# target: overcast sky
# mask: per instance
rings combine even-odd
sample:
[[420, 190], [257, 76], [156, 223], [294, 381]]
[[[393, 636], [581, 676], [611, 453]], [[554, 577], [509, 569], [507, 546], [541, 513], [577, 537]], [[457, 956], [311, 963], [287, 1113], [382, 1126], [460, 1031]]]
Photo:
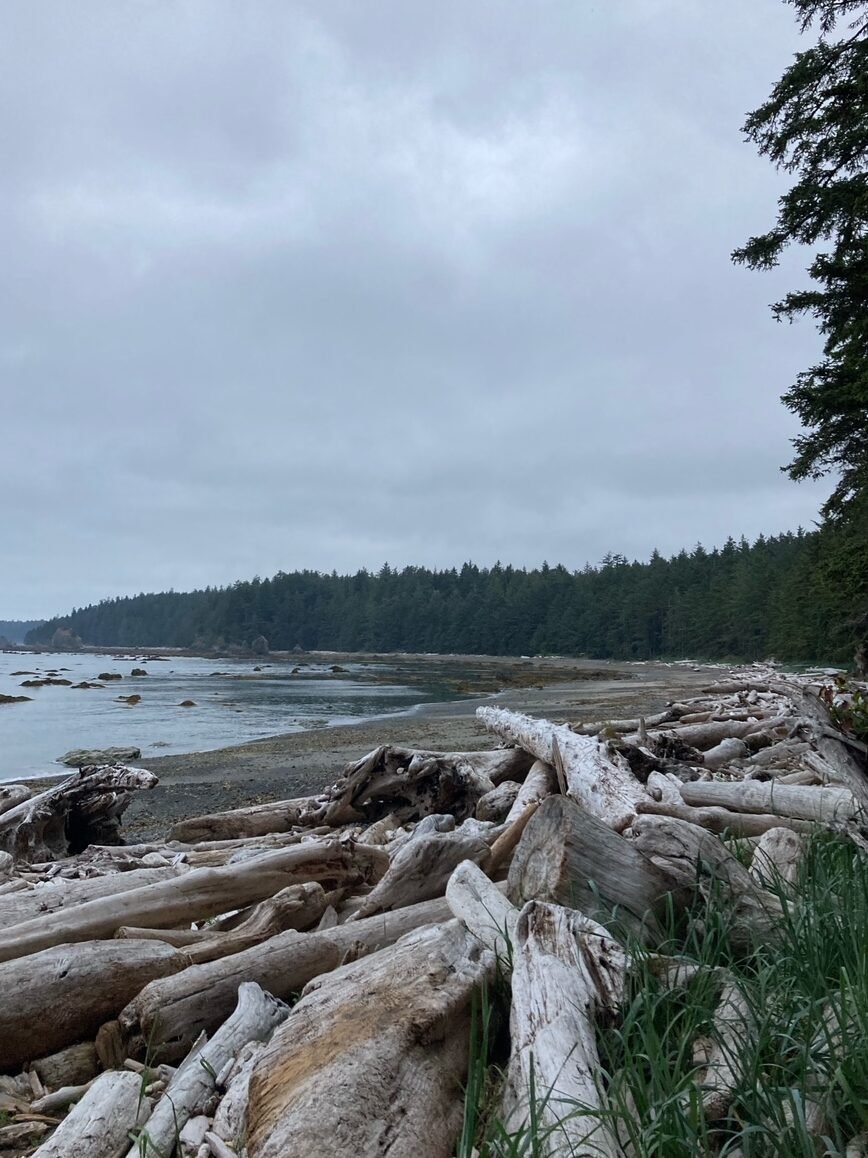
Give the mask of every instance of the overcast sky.
[[762, 100], [799, 45], [791, 9], [778, 0], [308, 0], [3, 0], [0, 24], [0, 617], [43, 617], [114, 594], [215, 584], [297, 568], [344, 571], [407, 564], [597, 562], [608, 549], [633, 557], [811, 525], [828, 486], [792, 483], [780, 472], [797, 426], [778, 397], [820, 351], [813, 325], [778, 326], [766, 306], [804, 279], [805, 254], [765, 276], [730, 265], [730, 250], [770, 225], [783, 181], [741, 136], [744, 114]]

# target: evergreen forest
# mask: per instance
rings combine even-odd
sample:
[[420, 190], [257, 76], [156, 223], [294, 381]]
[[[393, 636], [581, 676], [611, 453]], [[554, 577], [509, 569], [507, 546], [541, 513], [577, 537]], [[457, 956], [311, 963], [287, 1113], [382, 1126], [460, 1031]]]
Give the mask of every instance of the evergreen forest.
[[136, 647], [170, 646], [197, 649], [249, 646], [262, 635], [272, 650], [400, 651], [515, 655], [543, 653], [618, 659], [644, 659], [689, 656], [706, 659], [778, 659], [808, 662], [849, 661], [861, 630], [853, 609], [864, 604], [858, 593], [836, 573], [847, 553], [834, 540], [833, 528], [761, 537], [755, 542], [728, 540], [722, 548], [707, 551], [700, 545], [667, 559], [655, 552], [648, 562], [629, 561], [616, 553], [579, 572], [545, 564], [532, 571], [499, 564], [486, 569], [467, 562], [460, 569], [390, 568], [344, 576], [304, 570], [187, 593], [171, 592], [110, 599], [51, 620], [30, 632], [28, 642], [47, 644], [59, 628], [71, 629], [86, 645]]

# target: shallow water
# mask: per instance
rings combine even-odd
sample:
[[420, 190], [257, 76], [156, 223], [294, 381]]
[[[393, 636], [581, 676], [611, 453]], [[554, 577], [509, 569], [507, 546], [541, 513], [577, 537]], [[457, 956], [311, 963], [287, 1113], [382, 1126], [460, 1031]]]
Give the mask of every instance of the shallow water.
[[[0, 705], [0, 782], [64, 771], [56, 760], [70, 749], [138, 746], [146, 757], [220, 748], [278, 734], [347, 723], [407, 711], [417, 705], [454, 698], [455, 693], [443, 686], [401, 684], [401, 672], [383, 663], [347, 663], [337, 679], [327, 665], [178, 657], [161, 660], [88, 654], [0, 653], [0, 694], [31, 696], [29, 702]], [[81, 689], [70, 686], [21, 687], [24, 679], [44, 677], [50, 671], [73, 684], [96, 681], [99, 673], [116, 672], [124, 678], [105, 682], [104, 688]], [[141, 701], [132, 707], [117, 697], [139, 694]], [[145, 668], [149, 675], [132, 677], [133, 667]], [[180, 707], [183, 700], [193, 700], [195, 707]]]

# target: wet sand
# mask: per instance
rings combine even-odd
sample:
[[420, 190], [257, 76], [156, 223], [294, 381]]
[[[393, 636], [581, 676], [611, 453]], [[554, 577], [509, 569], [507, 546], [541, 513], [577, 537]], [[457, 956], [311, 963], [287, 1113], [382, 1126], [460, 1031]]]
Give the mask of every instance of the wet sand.
[[[476, 750], [494, 745], [492, 737], [475, 719], [475, 710], [481, 703], [502, 706], [559, 721], [592, 722], [654, 713], [671, 701], [696, 695], [701, 687], [722, 677], [726, 670], [719, 665], [624, 663], [547, 659], [537, 660], [472, 657], [473, 677], [468, 693], [475, 683], [483, 694], [452, 702], [426, 705], [410, 713], [348, 725], [278, 736], [230, 748], [152, 759], [141, 762], [160, 777], [160, 785], [150, 792], [137, 794], [126, 815], [124, 827], [127, 840], [158, 839], [178, 819], [240, 806], [314, 793], [336, 780], [345, 766], [379, 745], [392, 743], [438, 751]], [[429, 662], [441, 676], [450, 665], [467, 667], [468, 657], [417, 657], [417, 662]], [[512, 685], [497, 693], [486, 690], [501, 683]]]

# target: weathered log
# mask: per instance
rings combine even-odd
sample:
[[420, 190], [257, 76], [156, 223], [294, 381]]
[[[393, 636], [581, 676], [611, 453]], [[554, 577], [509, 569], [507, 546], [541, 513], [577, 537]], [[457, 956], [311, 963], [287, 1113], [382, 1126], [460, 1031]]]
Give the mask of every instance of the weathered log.
[[760, 839], [754, 851], [749, 870], [750, 877], [762, 886], [792, 888], [797, 882], [806, 847], [806, 838], [786, 828], [781, 827], [768, 830]]
[[781, 904], [778, 897], [757, 885], [748, 872], [716, 836], [700, 827], [672, 817], [641, 815], [632, 825], [632, 837], [638, 850], [675, 879], [685, 888], [698, 888], [705, 897], [715, 896], [715, 890], [721, 890], [729, 899], [731, 910], [728, 928], [731, 941], [738, 947], [749, 946], [774, 937], [781, 912]]
[[32, 797], [32, 790], [27, 786], [23, 784], [2, 784], [0, 787], [0, 814], [2, 814], [26, 801]]
[[253, 983], [243, 983], [239, 986], [237, 1005], [233, 1013], [208, 1042], [190, 1055], [176, 1072], [154, 1110], [142, 1126], [138, 1139], [129, 1151], [127, 1158], [161, 1158], [170, 1153], [176, 1133], [195, 1114], [201, 1113], [208, 1098], [215, 1091], [218, 1076], [249, 1041], [265, 1041], [288, 1013], [288, 1007]]
[[864, 808], [868, 810], [868, 777], [864, 767], [837, 735], [827, 707], [816, 693], [797, 684], [783, 682], [772, 686], [788, 698], [794, 704], [796, 712], [808, 722], [808, 730], [818, 753], [832, 770], [836, 781], [849, 789]]
[[642, 814], [672, 817], [718, 834], [726, 834], [737, 837], [758, 837], [770, 829], [781, 826], [786, 826], [797, 832], [811, 832], [815, 826], [813, 822], [774, 814], [762, 814], [737, 812], [718, 806], [695, 807], [684, 803], [678, 804], [669, 800], [642, 802], [638, 810]]
[[101, 1158], [118, 1158], [124, 1151], [129, 1131], [137, 1126], [148, 1114], [151, 1104], [142, 1095], [141, 1082], [136, 1074], [122, 1071], [101, 1074], [48, 1140], [39, 1147], [32, 1158]]
[[843, 823], [857, 819], [864, 812], [853, 794], [846, 788], [818, 788], [789, 786], [776, 783], [747, 780], [726, 782], [710, 781], [695, 781], [682, 784], [679, 791], [686, 804], [693, 806], [720, 806], [736, 811], [774, 815], [819, 822], [823, 824]]
[[480, 820], [499, 823], [505, 820], [515, 802], [521, 789], [521, 784], [515, 781], [506, 780], [478, 799], [476, 810], [476, 817]]
[[335, 826], [358, 821], [372, 822], [389, 811], [403, 823], [436, 813], [450, 812], [460, 821], [474, 814], [478, 800], [503, 780], [524, 778], [533, 761], [524, 750], [508, 748], [491, 751], [443, 754], [392, 746], [381, 746], [347, 768], [342, 777], [325, 795], [325, 804], [310, 817], [313, 822]]
[[249, 1084], [252, 1073], [259, 1056], [265, 1047], [264, 1042], [250, 1042], [240, 1051], [226, 1081], [226, 1092], [222, 1098], [214, 1116], [213, 1133], [236, 1150], [240, 1150], [246, 1141], [247, 1131], [249, 1092]]
[[176, 976], [164, 978], [147, 985], [119, 1015], [129, 1053], [143, 1052], [147, 1044], [153, 1055], [170, 1060], [184, 1054], [199, 1031], [214, 1029], [232, 1010], [240, 981], [255, 981], [278, 998], [288, 1000], [313, 978], [337, 968], [349, 953], [370, 952], [390, 944], [408, 932], [422, 926], [447, 920], [451, 914], [443, 898], [309, 934], [287, 931], [251, 949], [204, 964], [192, 966]]
[[79, 1085], [90, 1081], [99, 1071], [99, 1063], [93, 1041], [83, 1041], [32, 1062], [32, 1068], [37, 1074], [45, 1087], [52, 1089], [68, 1085]]
[[161, 881], [167, 881], [189, 871], [182, 866], [139, 869], [91, 878], [68, 880], [58, 876], [46, 882], [28, 886], [24, 889], [0, 898], [0, 928], [7, 928], [18, 923], [86, 903], [100, 897], [112, 896]]
[[739, 1060], [745, 1056], [747, 1044], [756, 1033], [755, 1021], [745, 996], [734, 982], [728, 980], [723, 986], [719, 1003], [713, 1018], [711, 1041], [704, 1070], [699, 1074], [699, 1082], [702, 1089], [702, 1105], [704, 1114], [709, 1121], [718, 1121], [726, 1116], [742, 1074], [743, 1067]]
[[569, 726], [577, 735], [588, 736], [596, 736], [602, 733], [615, 735], [635, 732], [643, 724], [648, 728], [656, 727], [668, 722], [679, 719], [681, 715], [681, 705], [669, 705], [666, 709], [654, 714], [643, 717], [636, 717], [628, 719], [616, 719], [582, 725], [574, 724]]
[[518, 795], [505, 819], [505, 824], [510, 824], [522, 814], [530, 803], [542, 800], [558, 791], [557, 779], [553, 768], [544, 761], [536, 760], [532, 766], [521, 786]]
[[750, 752], [744, 740], [733, 738], [726, 738], [713, 747], [705, 751], [702, 766], [709, 769], [717, 770], [734, 761], [748, 757]]
[[47, 949], [20, 960], [0, 964], [0, 991], [8, 996], [0, 1005], [0, 1069], [9, 1068], [86, 1039], [92, 1040], [102, 1023], [115, 1016], [148, 982], [183, 969], [189, 963], [186, 955], [158, 942], [130, 941], [93, 941], [75, 945], [62, 945]]
[[291, 884], [319, 880], [343, 881], [381, 875], [389, 863], [382, 850], [356, 846], [350, 849], [336, 841], [316, 841], [269, 852], [241, 864], [212, 869], [195, 869], [177, 878], [94, 901], [38, 919], [26, 921], [0, 933], [0, 961], [15, 959], [55, 944], [111, 937], [122, 924], [149, 927], [171, 926], [185, 921], [204, 918], [266, 898]]
[[556, 724], [499, 708], [480, 707], [476, 715], [487, 728], [520, 745], [538, 759], [552, 765], [560, 756], [569, 794], [588, 811], [618, 831], [626, 827], [636, 813], [636, 804], [647, 797], [643, 787], [635, 778], [624, 760], [610, 756], [606, 747], [593, 739], [576, 735], [568, 726]]
[[130, 802], [132, 791], [154, 788], [159, 779], [149, 771], [118, 765], [85, 768], [56, 786], [29, 798], [0, 814], [0, 849], [9, 852], [18, 860], [37, 861], [74, 854], [93, 842], [111, 844], [120, 842], [120, 817]]
[[446, 887], [446, 899], [451, 911], [480, 942], [495, 955], [502, 970], [507, 974], [511, 969], [512, 945], [518, 911], [481, 869], [473, 861], [465, 861], [456, 867]]
[[[458, 922], [450, 922], [438, 928], [422, 930], [402, 939], [398, 944], [313, 982], [257, 1061], [250, 1083], [248, 1150], [251, 1158], [307, 1158], [315, 1154], [389, 1154], [391, 1158], [447, 1158], [452, 1154], [463, 1116], [462, 1086], [467, 1067], [472, 996], [494, 971], [494, 958]], [[323, 1098], [323, 1090], [341, 1091], [340, 1096]]]
[[349, 920], [358, 920], [383, 911], [397, 909], [443, 895], [450, 876], [457, 865], [467, 859], [479, 864], [489, 857], [489, 845], [477, 835], [459, 829], [452, 832], [425, 832], [413, 836], [397, 850], [386, 873]]
[[186, 819], [175, 823], [169, 830], [169, 841], [199, 845], [203, 842], [222, 842], [228, 840], [252, 838], [273, 834], [287, 833], [300, 824], [301, 815], [316, 807], [317, 797], [304, 797], [264, 803]]
[[228, 932], [207, 930], [155, 930], [120, 927], [115, 935], [119, 938], [160, 940], [177, 948], [184, 948], [191, 964], [207, 961], [252, 947], [287, 929], [303, 930], [314, 926], [320, 919], [327, 905], [327, 895], [321, 885], [315, 882], [290, 886], [256, 906], [246, 920]]
[[528, 825], [514, 854], [508, 877], [508, 894], [512, 903], [519, 907], [532, 899], [580, 909], [590, 917], [607, 924], [614, 920], [615, 926], [654, 943], [661, 932], [658, 920], [673, 893], [684, 903], [687, 895], [679, 880], [653, 863], [630, 841], [626, 840], [601, 821], [588, 814], [573, 801], [563, 796], [552, 796], [543, 801]]
[[504, 1119], [510, 1132], [527, 1127], [533, 1119], [542, 1155], [582, 1154], [596, 1158], [614, 1158], [622, 1153], [607, 1124], [601, 1098], [600, 1066], [593, 1021], [617, 1008], [622, 999], [627, 960], [620, 946], [580, 913], [531, 900], [522, 910], [517, 922], [513, 964], [510, 1028], [512, 1045], [503, 1098]]

